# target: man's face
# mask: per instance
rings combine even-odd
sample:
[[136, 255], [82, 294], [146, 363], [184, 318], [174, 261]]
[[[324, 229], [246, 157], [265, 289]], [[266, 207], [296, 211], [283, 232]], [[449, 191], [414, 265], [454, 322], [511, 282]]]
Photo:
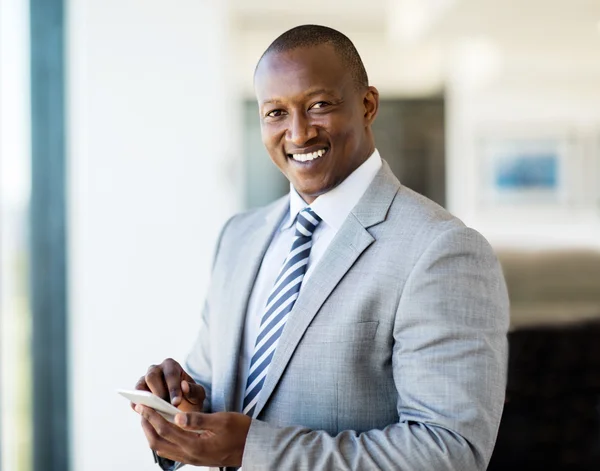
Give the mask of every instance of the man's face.
[[324, 44], [316, 47], [298, 48], [287, 52], [267, 54], [261, 61], [255, 74], [255, 87], [260, 111], [262, 140], [273, 161], [309, 205], [317, 197], [338, 185], [367, 159], [374, 149], [370, 128], [378, 107], [378, 91], [371, 87], [360, 90], [342, 61], [330, 45]]

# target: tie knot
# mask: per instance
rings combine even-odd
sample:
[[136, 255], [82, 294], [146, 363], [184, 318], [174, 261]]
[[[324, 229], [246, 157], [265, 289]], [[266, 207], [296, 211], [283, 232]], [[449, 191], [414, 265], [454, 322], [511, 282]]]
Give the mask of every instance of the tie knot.
[[321, 221], [321, 218], [309, 207], [307, 207], [298, 214], [296, 225], [296, 237], [311, 237], [314, 231]]

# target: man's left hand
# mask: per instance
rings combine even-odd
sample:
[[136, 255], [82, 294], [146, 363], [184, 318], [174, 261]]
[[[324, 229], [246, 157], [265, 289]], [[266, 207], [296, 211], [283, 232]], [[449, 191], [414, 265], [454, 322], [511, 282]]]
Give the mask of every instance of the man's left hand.
[[[243, 414], [227, 412], [214, 413], [210, 414], [193, 412], [177, 414], [173, 425], [152, 409], [144, 406], [138, 405], [135, 410], [142, 416], [142, 426], [150, 447], [161, 457], [184, 463], [198, 466], [223, 467], [229, 466], [238, 467], [242, 465], [242, 460], [246, 439], [251, 422], [251, 418]], [[193, 431], [202, 429], [201, 435]]]

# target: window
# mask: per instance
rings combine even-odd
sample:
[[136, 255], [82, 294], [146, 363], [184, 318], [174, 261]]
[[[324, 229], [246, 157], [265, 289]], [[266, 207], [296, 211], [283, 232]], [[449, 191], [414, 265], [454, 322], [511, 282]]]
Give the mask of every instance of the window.
[[0, 0], [0, 419], [1, 431], [0, 468], [4, 471], [32, 471], [32, 420], [31, 393], [32, 389], [31, 342], [31, 318], [29, 280], [29, 221], [28, 212], [30, 187], [29, 38], [29, 15], [28, 2], [16, 0]]
[[66, 285], [66, 259], [65, 176], [63, 28], [64, 23], [63, 0], [0, 0], [0, 296], [0, 411], [1, 435], [0, 466], [3, 471], [68, 471], [68, 451]]

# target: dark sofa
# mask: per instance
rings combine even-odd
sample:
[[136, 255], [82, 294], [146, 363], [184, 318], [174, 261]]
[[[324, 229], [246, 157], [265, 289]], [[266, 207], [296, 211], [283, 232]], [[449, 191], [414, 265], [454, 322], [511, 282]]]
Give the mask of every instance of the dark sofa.
[[542, 470], [555, 471], [600, 471], [600, 254], [592, 251], [552, 251], [554, 252], [500, 253], [511, 300], [511, 330], [509, 334], [509, 346], [510, 352], [506, 403], [495, 450], [488, 471]]

